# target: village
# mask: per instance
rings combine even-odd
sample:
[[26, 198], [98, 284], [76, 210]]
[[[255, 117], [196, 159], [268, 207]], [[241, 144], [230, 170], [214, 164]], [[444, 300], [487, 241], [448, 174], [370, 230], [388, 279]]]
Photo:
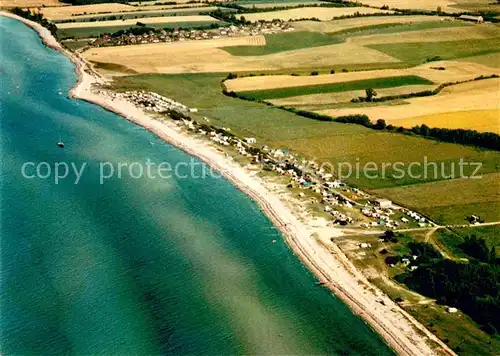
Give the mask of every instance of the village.
[[189, 117], [188, 113], [197, 113], [198, 109], [189, 107], [172, 99], [165, 97], [153, 92], [137, 91], [129, 91], [118, 93], [97, 89], [98, 93], [107, 95], [114, 99], [127, 99], [143, 110], [156, 114], [167, 115], [178, 123], [178, 125], [188, 131], [208, 138], [215, 144], [234, 148], [238, 155], [245, 157], [254, 165], [265, 171], [271, 171], [290, 180], [287, 187], [299, 191], [297, 198], [313, 204], [321, 204], [322, 210], [331, 217], [331, 223], [335, 225], [365, 228], [375, 228], [387, 230], [402, 228], [423, 228], [436, 226], [435, 224], [419, 214], [403, 207], [396, 205], [388, 199], [376, 199], [370, 195], [335, 178], [333, 173], [322, 167], [313, 161], [307, 161], [286, 150], [269, 148], [265, 145], [258, 145], [257, 139], [250, 137], [240, 138], [231, 133], [230, 127], [217, 128], [209, 124], [211, 119], [202, 117], [203, 122], [198, 122]]
[[222, 27], [214, 29], [149, 29], [148, 33], [139, 34], [135, 34], [131, 31], [116, 35], [105, 34], [101, 37], [89, 40], [88, 44], [92, 47], [115, 46], [154, 43], [167, 43], [190, 40], [201, 40], [216, 39], [226, 37], [249, 36], [253, 36], [283, 32], [287, 32], [295, 30], [290, 23], [282, 20], [274, 20], [272, 21], [259, 21], [251, 24], [241, 25], [231, 25], [227, 27]]

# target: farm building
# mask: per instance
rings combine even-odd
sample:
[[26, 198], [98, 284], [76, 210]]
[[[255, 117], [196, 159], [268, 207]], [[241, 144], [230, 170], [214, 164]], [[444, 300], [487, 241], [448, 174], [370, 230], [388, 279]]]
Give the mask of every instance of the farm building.
[[484, 22], [484, 18], [481, 16], [480, 16], [462, 15], [457, 18], [464, 21], [466, 21], [479, 23], [483, 23]]
[[377, 199], [375, 202], [375, 204], [381, 208], [386, 209], [386, 208], [390, 208], [392, 206], [392, 202], [390, 200], [386, 199]]

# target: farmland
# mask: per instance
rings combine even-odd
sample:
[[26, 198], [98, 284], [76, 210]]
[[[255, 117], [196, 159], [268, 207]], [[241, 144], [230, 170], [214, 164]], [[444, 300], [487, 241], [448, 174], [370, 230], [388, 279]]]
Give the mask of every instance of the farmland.
[[366, 88], [390, 88], [407, 85], [432, 84], [432, 82], [417, 76], [401, 76], [399, 77], [392, 77], [369, 79], [345, 82], [337, 83], [325, 84], [306, 86], [301, 86], [273, 89], [254, 91], [248, 91], [238, 92], [243, 96], [257, 100], [261, 100], [276, 99], [309, 94], [328, 93], [341, 92], [355, 90], [362, 90]]
[[[458, 162], [462, 157], [467, 161], [483, 162], [482, 174], [495, 172], [500, 156], [498, 152], [480, 151], [469, 147], [432, 141], [427, 139], [392, 133], [378, 132], [360, 126], [311, 120], [278, 109], [253, 102], [244, 101], [224, 96], [220, 91], [219, 82], [225, 76], [218, 74], [178, 74], [176, 75], [147, 75], [116, 78], [116, 86], [121, 89], [140, 89], [147, 88], [199, 109], [198, 117], [206, 116], [215, 124], [231, 128], [234, 133], [257, 138], [258, 142], [266, 143], [274, 147], [280, 147], [320, 161], [329, 162], [336, 167], [339, 163], [350, 162], [354, 167], [357, 161], [361, 164], [373, 161], [380, 165], [384, 162], [422, 162], [425, 155], [430, 162]], [[364, 188], [372, 189], [413, 184], [425, 181], [408, 177], [404, 179], [391, 178], [392, 170], [388, 168], [386, 178], [370, 179], [363, 177], [351, 177], [350, 182]], [[482, 186], [478, 180], [470, 180], [475, 184]], [[408, 147], [413, 147], [409, 152]]]
[[196, 7], [192, 8], [172, 9], [163, 10], [137, 11], [122, 12], [105, 14], [91, 15], [74, 16], [69, 19], [62, 19], [54, 20], [55, 23], [72, 22], [104, 21], [112, 17], [122, 20], [131, 19], [138, 19], [150, 17], [180, 16], [187, 16], [205, 14], [218, 9], [217, 7]]
[[377, 7], [381, 7], [385, 5], [392, 9], [413, 9], [435, 11], [439, 5], [443, 11], [452, 13], [453, 12], [459, 12], [460, 10], [454, 7], [456, 3], [455, 1], [445, 0], [436, 0], [438, 1], [430, 0], [364, 0], [360, 1], [362, 4]]
[[424, 124], [430, 127], [444, 127], [454, 129], [463, 129], [476, 130], [480, 132], [492, 132], [500, 134], [500, 109], [492, 109], [490, 110], [456, 111], [457, 112], [441, 112], [429, 115], [420, 116], [402, 119], [390, 120], [385, 120], [391, 124], [408, 128]]
[[[409, 31], [417, 31], [429, 28], [450, 27], [467, 26], [461, 22], [439, 21], [428, 21], [415, 24], [393, 23], [385, 23], [353, 28], [348, 28], [332, 33], [326, 33], [318, 31], [297, 31], [290, 33], [266, 34], [266, 45], [262, 47], [237, 47], [223, 48], [229, 53], [236, 56], [259, 56], [286, 51], [323, 46], [333, 44], [342, 43], [355, 37], [368, 35], [374, 33], [378, 34], [391, 33], [399, 33]], [[356, 45], [361, 43], [356, 38]]]
[[[327, 33], [332, 33], [347, 30], [372, 26], [388, 25], [391, 26], [399, 24], [416, 24], [422, 22], [436, 22], [436, 16], [376, 16], [374, 17], [365, 17], [344, 19], [333, 21], [325, 21], [321, 22], [315, 21], [304, 21], [296, 22], [292, 25], [299, 31], [305, 31]], [[448, 17], [442, 17], [443, 20], [448, 20]]]
[[450, 60], [473, 56], [500, 52], [500, 44], [496, 37], [488, 39], [468, 39], [452, 41], [422, 42], [375, 44], [367, 46], [373, 49], [385, 53], [390, 56], [411, 64], [418, 64], [423, 62], [427, 59], [436, 56], [444, 60]]
[[[74, 22], [58, 24], [58, 29], [88, 28], [105, 27], [128, 26], [128, 27], [133, 26], [138, 22], [134, 19], [129, 19], [127, 20], [106, 21], [90, 22]], [[162, 17], [155, 17], [141, 18], [140, 21], [145, 24], [173, 23], [178, 22], [188, 23], [189, 22], [215, 22], [219, 21], [209, 16], [198, 15], [200, 16], [184, 16]]]
[[50, 7], [42, 8], [41, 11], [45, 18], [51, 20], [55, 20], [65, 18], [70, 18], [73, 16], [87, 14], [105, 13], [109, 13], [127, 11], [133, 11], [137, 9], [137, 8], [124, 4], [118, 3], [105, 3], [101, 4], [85, 5], [74, 6], [54, 7]]
[[[389, 69], [356, 71], [358, 72], [337, 73], [330, 75], [302, 76], [277, 75], [262, 77], [244, 77], [226, 81], [225, 84], [228, 90], [238, 92], [264, 90], [295, 87], [348, 82], [353, 81], [388, 77], [413, 75], [422, 77], [437, 84], [447, 83], [445, 82], [470, 80], [481, 75], [487, 76], [497, 71], [485, 65], [446, 61], [429, 63], [414, 67], [402, 69]], [[444, 66], [445, 70], [437, 70], [432, 68]], [[455, 92], [460, 89], [454, 89]]]
[[349, 15], [352, 15], [358, 12], [363, 14], [390, 12], [388, 11], [364, 7], [328, 8], [330, 7], [305, 7], [301, 8], [283, 10], [266, 12], [245, 14], [245, 19], [249, 21], [256, 21], [260, 20], [271, 21], [274, 19], [290, 20], [290, 19], [294, 20], [306, 18], [317, 18], [324, 21], [337, 17]]
[[[195, 48], [205, 41], [196, 41], [197, 45], [187, 47], [182, 53], [184, 57], [181, 59], [169, 56], [171, 49], [166, 47], [160, 51], [149, 54], [147, 58], [137, 52], [135, 46], [125, 46], [118, 48], [93, 48], [83, 54], [87, 59], [102, 62], [110, 62], [128, 67], [139, 73], [181, 73], [208, 72], [253, 71], [289, 69], [300, 67], [314, 68], [318, 66], [327, 66], [345, 64], [385, 63], [398, 62], [393, 58], [377, 51], [351, 44], [341, 44], [304, 49], [254, 57], [244, 57], [232, 56], [224, 50], [218, 48], [204, 49]], [[338, 52], [337, 56], [331, 56], [332, 51]], [[127, 52], [122, 52], [125, 47]]]
[[261, 9], [279, 7], [293, 7], [305, 5], [310, 5], [329, 4], [328, 2], [312, 0], [310, 1], [278, 1], [272, 0], [268, 2], [266, 1], [240, 1], [232, 3], [247, 8], [254, 8]]
[[6, 8], [23, 7], [29, 7], [50, 6], [60, 6], [67, 5], [57, 0], [2, 0], [0, 3], [0, 7]]
[[[398, 126], [406, 126], [412, 122], [407, 120], [415, 116], [414, 113], [418, 113], [420, 117], [436, 117], [437, 114], [445, 113], [448, 117], [438, 117], [439, 122], [443, 124], [447, 123], [450, 118], [460, 118], [467, 121], [463, 123], [463, 127], [478, 129], [482, 128], [487, 131], [494, 132], [498, 132], [499, 128], [498, 115], [499, 111], [498, 88], [500, 84], [500, 79], [490, 79], [486, 80], [460, 84], [443, 89], [438, 95], [426, 97], [406, 99], [409, 104], [402, 106], [374, 106], [361, 109], [357, 108], [344, 108], [319, 111], [324, 114], [338, 116], [355, 114], [360, 112], [367, 115], [373, 120], [383, 118], [389, 123]], [[489, 119], [485, 117], [477, 121], [475, 114], [469, 115], [463, 113], [478, 110], [488, 110], [490, 113]], [[461, 126], [460, 123], [452, 123], [451, 128]], [[468, 100], [463, 100], [466, 93]], [[437, 127], [451, 127], [445, 125]], [[402, 119], [402, 123], [398, 122]]]

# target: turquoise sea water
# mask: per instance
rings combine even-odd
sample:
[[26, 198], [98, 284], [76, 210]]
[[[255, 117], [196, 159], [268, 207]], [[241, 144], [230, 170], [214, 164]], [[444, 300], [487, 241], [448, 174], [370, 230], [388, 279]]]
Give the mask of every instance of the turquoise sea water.
[[[4, 355], [89, 354], [118, 355], [185, 354], [305, 354], [384, 355], [393, 353], [382, 340], [326, 289], [315, 286], [315, 278], [297, 259], [255, 203], [223, 179], [133, 179], [127, 174], [99, 185], [99, 162], [120, 162], [188, 162], [192, 157], [158, 139], [147, 131], [94, 105], [66, 98], [66, 93], [76, 80], [73, 66], [66, 57], [43, 46], [35, 33], [21, 23], [0, 17], [1, 59], [0, 63], [1, 143], [1, 343]], [[56, 162], [87, 164], [78, 185], [73, 174], [55, 184], [53, 175], [46, 179], [25, 179], [20, 171], [25, 162], [46, 162], [53, 168]], [[60, 136], [66, 145], [63, 150], [55, 145]], [[35, 173], [31, 165], [27, 173]]]

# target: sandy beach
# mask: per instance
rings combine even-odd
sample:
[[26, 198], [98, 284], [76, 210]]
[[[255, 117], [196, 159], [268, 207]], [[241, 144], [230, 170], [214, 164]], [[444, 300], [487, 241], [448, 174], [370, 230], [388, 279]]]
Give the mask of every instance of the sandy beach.
[[[362, 318], [400, 355], [454, 355], [453, 351], [373, 285], [360, 273], [335, 244], [329, 244], [327, 248], [316, 236], [318, 226], [301, 218], [287, 201], [278, 194], [266, 188], [266, 182], [256, 176], [249, 174], [248, 170], [238, 164], [210, 143], [185, 133], [173, 122], [160, 122], [131, 103], [122, 99], [115, 99], [94, 89], [92, 85], [105, 82], [83, 59], [63, 48], [47, 29], [36, 23], [5, 12], [0, 12], [1, 15], [13, 18], [23, 22], [37, 31], [44, 44], [68, 56], [75, 65], [79, 80], [69, 93], [70, 97], [87, 101], [103, 107], [152, 132], [169, 143], [198, 158], [222, 173], [224, 177], [258, 203], [262, 210], [282, 233], [286, 241], [300, 259], [317, 277], [322, 282], [357, 315]], [[341, 236], [344, 230], [333, 228], [322, 228], [321, 233], [330, 237]]]

